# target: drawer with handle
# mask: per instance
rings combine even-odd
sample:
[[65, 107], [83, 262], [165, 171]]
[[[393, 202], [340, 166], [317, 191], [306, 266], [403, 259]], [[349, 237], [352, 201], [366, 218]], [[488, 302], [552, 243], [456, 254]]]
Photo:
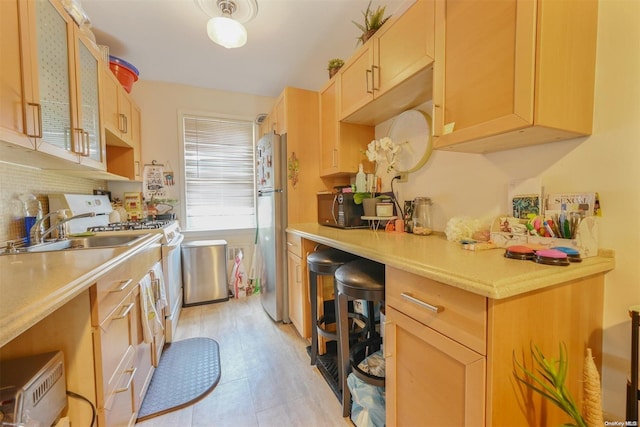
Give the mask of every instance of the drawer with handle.
[[287, 233], [287, 250], [292, 253], [298, 256], [298, 257], [302, 257], [302, 239], [298, 236], [291, 233]]
[[386, 266], [385, 303], [408, 316], [481, 354], [486, 355], [487, 302], [485, 297], [475, 294], [447, 285], [401, 270]]

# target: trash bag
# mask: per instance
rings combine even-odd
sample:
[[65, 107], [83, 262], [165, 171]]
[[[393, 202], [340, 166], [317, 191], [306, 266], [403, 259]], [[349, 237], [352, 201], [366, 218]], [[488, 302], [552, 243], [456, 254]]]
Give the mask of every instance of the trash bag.
[[[374, 386], [363, 381], [352, 373], [347, 376], [347, 384], [351, 393], [352, 398], [351, 419], [354, 424], [358, 427], [384, 427], [386, 414], [385, 406], [385, 388]], [[358, 366], [364, 371], [377, 376], [384, 376], [384, 359], [381, 351], [377, 351], [362, 361]]]

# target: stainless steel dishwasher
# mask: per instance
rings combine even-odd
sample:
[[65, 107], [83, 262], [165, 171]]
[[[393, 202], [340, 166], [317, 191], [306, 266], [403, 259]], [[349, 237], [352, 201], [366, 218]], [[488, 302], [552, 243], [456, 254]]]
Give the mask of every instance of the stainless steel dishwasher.
[[226, 260], [227, 242], [223, 240], [203, 240], [199, 241], [190, 241], [182, 243], [182, 267], [184, 299], [183, 306], [211, 303], [212, 302], [227, 301], [229, 297], [227, 282], [227, 267]]

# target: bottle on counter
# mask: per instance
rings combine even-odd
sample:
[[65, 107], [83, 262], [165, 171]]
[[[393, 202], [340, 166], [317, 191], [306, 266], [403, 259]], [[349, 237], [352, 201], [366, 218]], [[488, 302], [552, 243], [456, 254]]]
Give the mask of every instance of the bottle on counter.
[[413, 234], [422, 235], [430, 235], [432, 232], [431, 207], [432, 203], [430, 198], [426, 197], [418, 197], [414, 199], [414, 207], [412, 219], [413, 225]]
[[[25, 235], [26, 237], [25, 242], [27, 246], [31, 245], [32, 228], [38, 220], [42, 219], [43, 215], [41, 204], [34, 195], [30, 194], [20, 197], [23, 203], [24, 211]], [[42, 232], [44, 230], [42, 222], [40, 225]]]
[[361, 193], [362, 193], [366, 192], [367, 188], [367, 181], [366, 176], [363, 170], [363, 165], [359, 163], [359, 169], [356, 175], [355, 185], [356, 189], [355, 191]]

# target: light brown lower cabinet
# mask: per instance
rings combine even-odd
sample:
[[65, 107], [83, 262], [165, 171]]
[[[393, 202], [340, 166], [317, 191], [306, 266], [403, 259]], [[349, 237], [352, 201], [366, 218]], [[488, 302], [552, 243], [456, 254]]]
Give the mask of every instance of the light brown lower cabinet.
[[385, 350], [387, 388], [387, 426], [415, 426], [422, 425], [445, 426], [484, 426], [485, 357], [469, 349], [390, 307], [386, 307]]
[[153, 246], [134, 256], [129, 262], [122, 264], [100, 278], [90, 290], [92, 317], [97, 404], [98, 426], [134, 426], [140, 406], [153, 373], [154, 342], [145, 343], [142, 331], [142, 302], [139, 283], [142, 278], [148, 275], [150, 270], [160, 259], [160, 246]]
[[566, 345], [569, 363], [566, 385], [577, 403], [582, 401], [582, 378], [586, 349], [591, 347], [597, 367], [601, 367], [604, 275], [599, 274], [566, 282], [503, 299], [488, 298], [420, 276], [387, 266], [386, 271], [386, 311], [384, 344], [386, 363], [386, 426], [522, 426], [561, 425], [571, 420], [550, 402], [531, 392], [514, 378], [514, 358], [532, 368], [531, 345], [537, 345], [547, 357], [558, 357], [561, 342]]
[[287, 232], [288, 281], [289, 314], [290, 322], [294, 325], [301, 337], [306, 339], [310, 339], [311, 333], [310, 308], [310, 299], [307, 275], [306, 257], [308, 242], [296, 235]]

